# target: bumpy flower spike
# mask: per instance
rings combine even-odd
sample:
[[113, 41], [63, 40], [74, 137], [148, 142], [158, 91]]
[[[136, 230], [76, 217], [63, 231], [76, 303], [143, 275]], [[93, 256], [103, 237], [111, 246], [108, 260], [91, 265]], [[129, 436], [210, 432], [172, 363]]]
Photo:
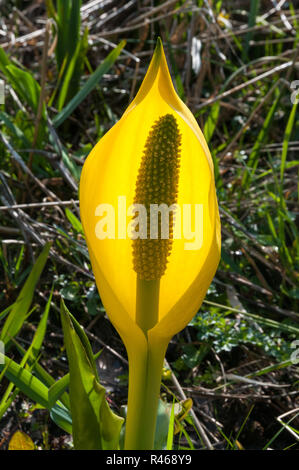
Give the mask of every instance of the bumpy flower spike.
[[134, 269], [141, 280], [159, 280], [165, 272], [167, 265], [167, 259], [171, 250], [173, 231], [173, 212], [170, 213], [170, 218], [167, 227], [167, 233], [163, 234], [161, 214], [159, 214], [157, 225], [151, 220], [150, 213], [151, 206], [164, 204], [168, 207], [173, 206], [177, 200], [179, 175], [181, 137], [174, 115], [168, 114], [159, 118], [153, 126], [147, 139], [137, 179], [134, 204], [143, 204], [147, 211], [146, 238], [138, 238], [133, 241], [133, 255]]

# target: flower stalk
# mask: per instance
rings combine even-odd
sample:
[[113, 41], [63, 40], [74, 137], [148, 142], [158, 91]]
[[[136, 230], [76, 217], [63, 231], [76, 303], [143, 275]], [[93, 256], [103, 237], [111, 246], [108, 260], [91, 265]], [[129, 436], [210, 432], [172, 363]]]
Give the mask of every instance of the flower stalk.
[[136, 303], [136, 322], [140, 328], [141, 328], [147, 338], [147, 331], [154, 327], [158, 321], [159, 307], [160, 280], [145, 280], [141, 279], [137, 276]]
[[154, 449], [154, 441], [156, 425], [158, 404], [159, 400], [162, 370], [168, 342], [168, 341], [163, 344], [155, 345], [149, 343], [145, 354], [140, 357], [134, 356], [129, 357], [129, 389], [127, 415], [126, 421], [125, 450], [150, 450]]

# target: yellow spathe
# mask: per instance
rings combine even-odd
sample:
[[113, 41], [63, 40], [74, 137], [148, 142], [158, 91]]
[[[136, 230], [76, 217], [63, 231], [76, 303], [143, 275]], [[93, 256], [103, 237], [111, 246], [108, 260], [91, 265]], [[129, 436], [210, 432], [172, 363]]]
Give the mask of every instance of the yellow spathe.
[[[117, 232], [123, 233], [124, 219], [118, 218], [119, 198], [125, 196], [127, 209], [133, 203], [137, 176], [141, 161], [143, 149], [150, 130], [156, 120], [167, 114], [172, 114], [175, 118], [182, 138], [181, 145], [181, 157], [177, 203], [182, 209], [184, 204], [191, 205], [192, 220], [194, 221], [195, 204], [202, 204], [202, 247], [196, 250], [186, 249], [186, 243], [193, 242], [184, 238], [173, 240], [166, 271], [160, 281], [159, 320], [148, 334], [148, 341], [158, 342], [160, 338], [164, 343], [186, 326], [199, 308], [216, 271], [220, 257], [220, 224], [214, 180], [213, 163], [208, 147], [194, 117], [175, 92], [169, 73], [161, 41], [159, 40], [149, 68], [138, 93], [121, 118], [98, 143], [91, 152], [83, 167], [80, 183], [80, 212], [91, 261], [101, 299], [111, 321], [121, 336], [128, 350], [129, 356], [133, 342], [135, 351], [146, 348], [146, 338], [135, 321], [136, 299], [136, 273], [133, 269], [132, 242], [128, 236], [120, 239]], [[96, 234], [96, 226], [101, 218], [96, 208], [103, 203], [113, 205], [115, 218], [115, 238], [99, 240]], [[126, 221], [126, 227], [131, 219], [128, 215]]]

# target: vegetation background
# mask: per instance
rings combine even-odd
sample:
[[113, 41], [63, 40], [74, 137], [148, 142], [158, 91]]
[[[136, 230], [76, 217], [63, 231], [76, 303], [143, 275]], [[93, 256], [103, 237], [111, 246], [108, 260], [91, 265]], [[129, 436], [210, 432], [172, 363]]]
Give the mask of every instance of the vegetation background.
[[[0, 104], [0, 237], [0, 325], [2, 337], [9, 335], [9, 356], [20, 363], [47, 311], [46, 330], [41, 344], [34, 343], [35, 361], [57, 380], [68, 371], [59, 316], [59, 303], [62, 296], [71, 312], [86, 329], [95, 352], [103, 349], [98, 359], [99, 372], [111, 406], [118, 414], [127, 398], [127, 360], [123, 344], [108, 320], [96, 290], [78, 211], [78, 184], [83, 163], [91, 148], [120, 117], [136, 93], [150, 61], [157, 37], [161, 36], [177, 92], [194, 114], [208, 142], [213, 158], [222, 226], [222, 260], [201, 309], [187, 328], [173, 339], [168, 349], [161, 391], [164, 401], [181, 403], [181, 412], [177, 416], [173, 448], [258, 449], [295, 449], [298, 445], [298, 312], [298, 270], [299, 264], [298, 225], [298, 169], [299, 127], [296, 93], [299, 89], [299, 5], [297, 1], [273, 0], [98, 0], [80, 1], [0, 0], [0, 77], [5, 83], [4, 104]], [[55, 424], [46, 410], [29, 399], [2, 373], [0, 377], [0, 449], [7, 449], [16, 430], [23, 431], [36, 449], [72, 449], [71, 437]], [[50, 251], [40, 260], [41, 249], [50, 241]], [[8, 325], [7, 316], [10, 311], [16, 312]]]

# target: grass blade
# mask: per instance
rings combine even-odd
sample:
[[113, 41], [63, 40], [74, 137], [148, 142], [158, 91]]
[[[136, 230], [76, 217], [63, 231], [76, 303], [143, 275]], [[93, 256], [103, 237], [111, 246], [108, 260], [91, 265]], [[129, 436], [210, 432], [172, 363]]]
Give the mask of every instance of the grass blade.
[[18, 333], [22, 326], [25, 319], [33, 298], [35, 287], [43, 270], [47, 260], [50, 248], [50, 244], [48, 242], [43, 249], [36, 262], [10, 312], [5, 322], [0, 335], [0, 339], [6, 344]]
[[269, 129], [281, 98], [281, 92], [279, 92], [270, 109], [268, 113], [261, 129], [256, 140], [252, 150], [249, 156], [248, 163], [248, 167], [245, 172], [242, 181], [242, 187], [247, 188], [248, 187], [257, 167], [258, 163], [259, 152], [263, 143], [266, 139], [269, 134]]
[[32, 110], [37, 113], [38, 106], [40, 93], [40, 86], [36, 80], [33, 77], [31, 73], [23, 70], [13, 65], [8, 65], [5, 69], [9, 72], [7, 76], [16, 91], [19, 95], [23, 102], [28, 103]]
[[[40, 349], [42, 345], [46, 330], [48, 317], [52, 295], [52, 291], [43, 314], [36, 331], [31, 344], [29, 348], [23, 357], [20, 366], [24, 367], [30, 357], [31, 361], [34, 363], [37, 359]], [[12, 395], [13, 385], [12, 381], [7, 388], [4, 394], [0, 404], [0, 419], [16, 397], [18, 390], [15, 390]]]
[[[250, 7], [248, 24], [248, 28], [252, 28], [256, 24], [256, 20], [258, 13], [260, 4], [260, 0], [252, 0], [250, 3]], [[242, 60], [245, 61], [248, 57], [248, 53], [250, 45], [250, 41], [252, 38], [253, 33], [252, 31], [248, 31], [245, 37], [245, 42], [242, 53]]]
[[68, 358], [70, 374], [70, 399], [72, 415], [72, 421], [74, 445], [76, 449], [93, 450], [116, 450], [119, 445], [119, 437], [123, 419], [114, 414], [111, 410], [105, 398], [105, 388], [99, 383], [91, 348], [86, 336], [81, 327], [70, 314], [65, 306], [63, 301], [61, 301], [61, 318], [66, 349]]
[[69, 384], [70, 377], [69, 373], [67, 373], [59, 380], [54, 383], [49, 389], [49, 396], [48, 394], [49, 405], [52, 407], [65, 391]]
[[218, 101], [216, 102], [215, 102], [211, 108], [211, 110], [207, 119], [204, 126], [204, 135], [208, 145], [213, 135], [217, 122], [219, 114], [220, 106], [220, 102]]
[[167, 439], [166, 450], [172, 450], [173, 446], [174, 429], [175, 415], [175, 411], [174, 413], [175, 407], [175, 403], [173, 399], [173, 401], [170, 417], [169, 426]]
[[111, 52], [98, 67], [95, 71], [89, 78], [85, 84], [81, 89], [74, 97], [62, 110], [53, 120], [53, 123], [56, 128], [60, 126], [70, 115], [88, 95], [95, 87], [98, 83], [102, 76], [109, 70], [116, 60], [125, 45], [125, 41], [121, 41], [121, 43]]
[[32, 400], [46, 408], [48, 408], [48, 389], [40, 380], [35, 377], [32, 373], [25, 369], [14, 361], [6, 356], [0, 353], [0, 369], [7, 366], [5, 374], [7, 378], [17, 386], [24, 393]]

